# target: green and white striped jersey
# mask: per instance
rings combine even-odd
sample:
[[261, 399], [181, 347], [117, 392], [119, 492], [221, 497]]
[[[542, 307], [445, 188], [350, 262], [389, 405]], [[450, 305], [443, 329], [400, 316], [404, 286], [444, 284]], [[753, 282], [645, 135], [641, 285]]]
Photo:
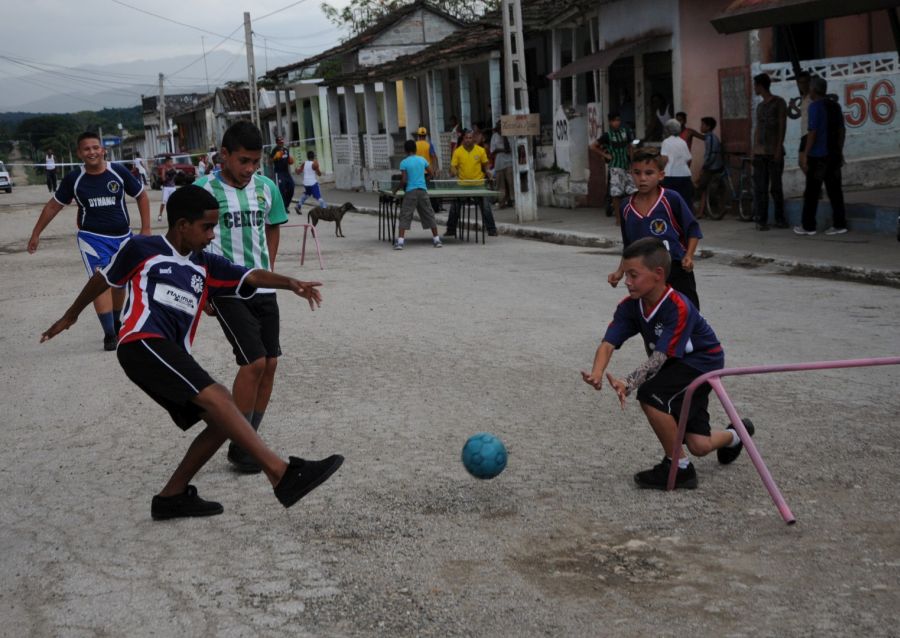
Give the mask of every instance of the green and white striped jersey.
[[271, 265], [265, 232], [266, 225], [279, 225], [289, 220], [280, 192], [275, 183], [265, 176], [255, 174], [247, 186], [241, 189], [228, 185], [219, 175], [211, 174], [198, 179], [195, 183], [215, 196], [219, 204], [219, 222], [215, 229], [215, 237], [205, 250], [223, 256], [234, 263], [249, 268], [271, 269]]

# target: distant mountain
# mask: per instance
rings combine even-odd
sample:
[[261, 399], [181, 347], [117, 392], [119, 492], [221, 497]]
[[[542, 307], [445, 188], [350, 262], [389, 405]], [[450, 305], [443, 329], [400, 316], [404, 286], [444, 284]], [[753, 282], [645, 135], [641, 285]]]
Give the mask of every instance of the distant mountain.
[[[63, 113], [140, 105], [141, 95], [156, 95], [158, 91], [158, 73], [165, 74], [164, 89], [167, 94], [198, 92], [205, 92], [207, 87], [204, 65], [199, 56], [179, 56], [175, 57], [104, 65], [88, 65], [3, 79], [4, 89], [0, 94], [0, 111], [19, 111], [33, 113]], [[210, 89], [223, 85], [228, 80], [246, 80], [245, 56], [222, 51], [215, 51], [206, 56]], [[269, 68], [295, 61], [293, 58], [276, 58], [269, 56]], [[256, 65], [262, 71], [264, 65], [258, 56]], [[188, 68], [183, 69], [193, 61], [198, 61]]]

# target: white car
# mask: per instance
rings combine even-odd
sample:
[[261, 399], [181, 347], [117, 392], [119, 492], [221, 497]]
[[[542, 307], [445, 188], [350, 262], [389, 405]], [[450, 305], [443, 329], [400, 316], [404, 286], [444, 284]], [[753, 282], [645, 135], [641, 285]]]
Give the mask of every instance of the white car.
[[0, 189], [5, 190], [6, 193], [11, 193], [12, 191], [13, 182], [2, 161], [0, 161]]

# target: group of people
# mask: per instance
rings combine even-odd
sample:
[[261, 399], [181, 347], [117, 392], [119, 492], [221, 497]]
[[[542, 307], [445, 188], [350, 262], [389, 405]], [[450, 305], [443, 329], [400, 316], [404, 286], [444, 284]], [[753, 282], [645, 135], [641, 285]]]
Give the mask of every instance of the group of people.
[[[165, 236], [151, 236], [149, 200], [143, 185], [122, 164], [108, 163], [98, 135], [88, 132], [78, 138], [78, 155], [83, 165], [66, 176], [42, 211], [27, 246], [29, 254], [37, 250], [41, 233], [67, 203], [78, 204], [78, 242], [89, 280], [65, 314], [41, 335], [43, 343], [73, 325], [86, 306], [93, 302], [104, 331], [104, 349], [115, 351], [127, 377], [169, 413], [175, 424], [184, 431], [202, 419], [206, 424], [164, 486], [151, 500], [151, 517], [156, 520], [222, 514], [222, 504], [201, 498], [191, 480], [225, 442], [231, 440], [227, 457], [238, 472], [265, 473], [280, 503], [288, 508], [330, 477], [344, 462], [339, 454], [315, 461], [276, 455], [257, 434], [271, 396], [280, 350], [279, 313], [275, 289], [287, 289], [306, 299], [313, 310], [321, 303], [320, 283], [301, 281], [273, 273], [279, 242], [279, 226], [288, 220], [284, 204], [276, 183], [257, 173], [262, 153], [262, 136], [254, 124], [243, 120], [232, 125], [223, 136], [219, 159], [220, 169], [172, 192], [166, 206], [168, 226]], [[231, 392], [213, 380], [191, 355], [191, 346], [203, 309], [216, 317], [233, 350], [238, 369]], [[125, 195], [136, 198], [141, 218], [140, 235], [132, 236]]]
[[[802, 70], [795, 78], [800, 95], [799, 114], [801, 135], [798, 148], [798, 165], [805, 177], [801, 224], [792, 228], [797, 235], [816, 235], [819, 197], [824, 183], [832, 208], [832, 224], [824, 231], [826, 235], [838, 235], [848, 232], [842, 186], [843, 151], [845, 136], [844, 118], [839, 104], [827, 95], [827, 80]], [[771, 78], [764, 72], [753, 77], [754, 93], [762, 99], [756, 110], [756, 123], [752, 154], [754, 202], [754, 216], [757, 230], [769, 231], [769, 194], [773, 202], [774, 224], [775, 228], [789, 228], [785, 213], [782, 179], [785, 166], [785, 141], [789, 108], [785, 100], [771, 92]]]

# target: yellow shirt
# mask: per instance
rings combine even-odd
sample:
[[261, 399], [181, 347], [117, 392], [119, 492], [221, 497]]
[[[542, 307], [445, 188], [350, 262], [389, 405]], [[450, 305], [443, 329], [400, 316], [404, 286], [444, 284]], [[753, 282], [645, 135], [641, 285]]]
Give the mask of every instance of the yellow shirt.
[[481, 167], [489, 162], [484, 148], [475, 144], [470, 152], [464, 146], [460, 146], [455, 149], [451, 161], [451, 166], [456, 170], [458, 179], [461, 184], [476, 186], [480, 186], [484, 184], [485, 175]]
[[431, 143], [426, 140], [416, 140], [416, 154], [426, 160], [430, 164], [432, 163], [431, 152]]

